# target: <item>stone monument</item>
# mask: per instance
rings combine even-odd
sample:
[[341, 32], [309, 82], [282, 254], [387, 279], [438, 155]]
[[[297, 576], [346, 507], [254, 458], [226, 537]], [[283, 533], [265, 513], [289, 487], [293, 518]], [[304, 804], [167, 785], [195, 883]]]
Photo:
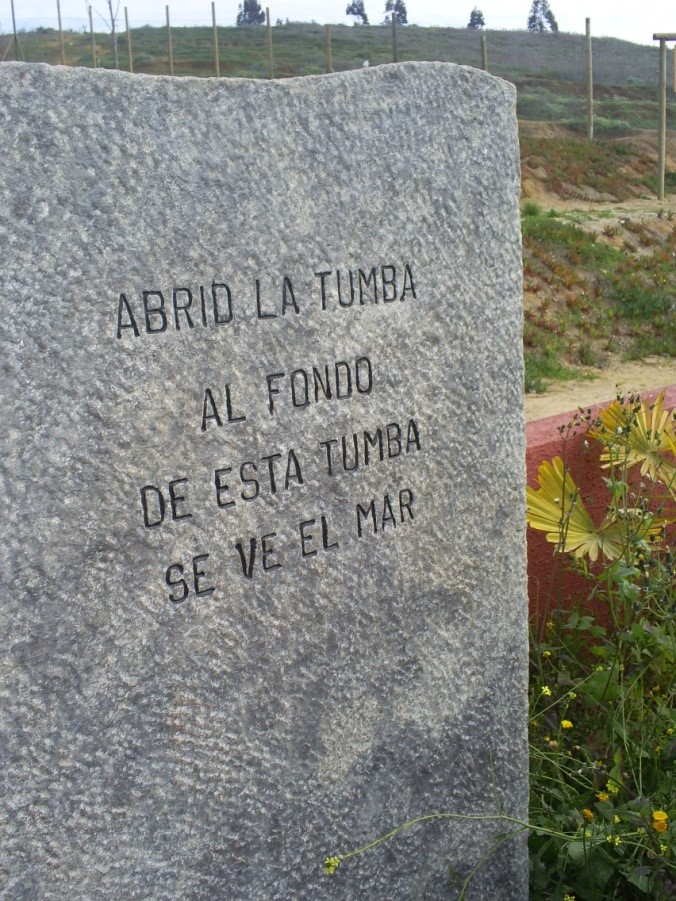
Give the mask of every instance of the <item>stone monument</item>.
[[[3, 542], [2, 830], [0, 892], [19, 899], [394, 899], [454, 897], [448, 873], [466, 877], [508, 828], [495, 814], [527, 815], [525, 552], [518, 145], [513, 87], [482, 72], [446, 64], [412, 63], [281, 82], [175, 79], [22, 64], [0, 66], [0, 187]], [[470, 898], [526, 898], [526, 856], [523, 835], [506, 843], [478, 868]], [[366, 842], [410, 818], [438, 810], [474, 817], [413, 828], [327, 876], [322, 860]]]

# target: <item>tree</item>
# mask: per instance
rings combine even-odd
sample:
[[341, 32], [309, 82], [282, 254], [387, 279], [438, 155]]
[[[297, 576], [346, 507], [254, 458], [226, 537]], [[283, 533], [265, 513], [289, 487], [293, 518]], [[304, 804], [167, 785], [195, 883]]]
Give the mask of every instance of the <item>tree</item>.
[[527, 27], [530, 32], [544, 32], [548, 30], [552, 32], [558, 32], [558, 24], [547, 0], [533, 0], [528, 19]]
[[469, 21], [467, 27], [473, 29], [479, 29], [485, 27], [485, 22], [484, 17], [482, 11], [475, 6], [471, 12]]
[[354, 0], [346, 7], [346, 15], [352, 16], [361, 20], [361, 24], [365, 25], [369, 24], [364, 5], [364, 0]]
[[265, 23], [266, 18], [265, 14], [257, 0], [242, 0], [239, 6], [239, 10], [236, 19], [236, 26], [257, 25], [261, 25]]
[[385, 8], [385, 13], [390, 15], [388, 17], [391, 21], [391, 14], [394, 13], [396, 23], [399, 25], [407, 25], [407, 12], [404, 0], [387, 0]]

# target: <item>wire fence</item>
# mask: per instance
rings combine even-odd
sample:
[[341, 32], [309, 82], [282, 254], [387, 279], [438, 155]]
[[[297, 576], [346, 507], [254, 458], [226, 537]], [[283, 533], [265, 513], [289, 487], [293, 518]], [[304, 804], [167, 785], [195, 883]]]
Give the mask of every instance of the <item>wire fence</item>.
[[[576, 83], [586, 82], [586, 35], [555, 33], [532, 34], [526, 31], [488, 31], [476, 29], [402, 27], [393, 22], [378, 26], [329, 26], [284, 22], [269, 11], [264, 27], [221, 24], [215, 3], [204, 4], [204, 16], [192, 16], [189, 23], [173, 18], [167, 5], [165, 19], [148, 25], [125, 6], [120, 12], [112, 35], [111, 20], [89, 5], [88, 20], [61, 19], [58, 0], [53, 20], [41, 18], [42, 25], [29, 31], [17, 30], [12, 0], [12, 28], [0, 27], [0, 59], [123, 69], [141, 73], [208, 76], [283, 77], [349, 69], [362, 65], [413, 59], [447, 61], [478, 67], [513, 81], [530, 76]], [[657, 83], [658, 48], [632, 44], [610, 38], [593, 38], [594, 80], [597, 85], [649, 86]], [[672, 61], [673, 86], [676, 91], [676, 66]]]

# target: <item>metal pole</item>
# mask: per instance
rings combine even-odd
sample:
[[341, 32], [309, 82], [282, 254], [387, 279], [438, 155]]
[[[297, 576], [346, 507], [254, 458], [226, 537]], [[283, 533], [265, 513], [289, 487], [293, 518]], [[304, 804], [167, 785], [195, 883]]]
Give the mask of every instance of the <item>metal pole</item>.
[[[173, 55], [173, 51], [171, 31], [169, 6], [166, 4], [166, 16], [167, 32], [170, 75], [174, 76]], [[218, 74], [218, 68], [217, 70], [217, 76]]]
[[130, 73], [133, 73], [133, 58], [132, 51], [131, 34], [129, 24], [127, 7], [125, 5], [124, 9], [125, 19], [125, 23], [127, 35], [128, 64]]
[[660, 39], [659, 55], [659, 120], [658, 168], [657, 181], [657, 196], [660, 201], [664, 200], [665, 190], [665, 161], [666, 139], [666, 64], [667, 52], [666, 39]]
[[97, 62], [96, 47], [93, 28], [92, 8], [90, 4], [88, 7], [89, 22], [90, 26], [91, 44], [92, 55], [93, 63], [93, 67], [97, 69]]
[[593, 141], [594, 137], [593, 112], [593, 77], [592, 54], [592, 42], [590, 18], [586, 18], [587, 60], [586, 59], [587, 69], [587, 137], [589, 141]]
[[326, 25], [326, 40], [327, 56], [326, 73], [333, 73], [332, 51], [331, 34], [331, 30], [330, 25]]
[[57, 8], [58, 24], [60, 40], [62, 65], [66, 66], [65, 51], [64, 37], [63, 35], [61, 13], [60, 4], [60, 0], [57, 0]]
[[486, 35], [482, 33], [481, 38], [481, 49], [482, 63], [482, 67], [484, 71], [488, 71], [487, 48], [487, 44]]
[[270, 80], [274, 78], [274, 63], [273, 56], [272, 33], [269, 7], [266, 7], [266, 20], [267, 32], [268, 54], [268, 71]]
[[398, 63], [397, 39], [396, 17], [393, 11], [391, 15], [392, 33], [392, 40], [393, 62]]
[[217, 27], [216, 23], [215, 2], [212, 1], [212, 11], [213, 33], [214, 56], [215, 66], [215, 74], [218, 79], [220, 76], [219, 55], [218, 38]]

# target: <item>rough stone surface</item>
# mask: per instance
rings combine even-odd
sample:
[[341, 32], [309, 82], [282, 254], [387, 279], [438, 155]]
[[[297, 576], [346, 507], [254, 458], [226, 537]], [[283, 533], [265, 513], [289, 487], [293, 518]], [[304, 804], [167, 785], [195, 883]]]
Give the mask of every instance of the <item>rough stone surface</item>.
[[[518, 150], [513, 88], [482, 72], [444, 64], [408, 64], [281, 82], [173, 79], [5, 63], [0, 69], [0, 189], [3, 542], [2, 546], [2, 826], [0, 886], [5, 897], [28, 899], [395, 899], [453, 897], [448, 867], [466, 877], [506, 826], [491, 820], [451, 820], [416, 827], [326, 877], [322, 858], [364, 843], [411, 817], [434, 812], [526, 815], [526, 627]], [[510, 841], [478, 871], [470, 898], [526, 898], [523, 838]], [[327, 399], [313, 369], [333, 388]]]

